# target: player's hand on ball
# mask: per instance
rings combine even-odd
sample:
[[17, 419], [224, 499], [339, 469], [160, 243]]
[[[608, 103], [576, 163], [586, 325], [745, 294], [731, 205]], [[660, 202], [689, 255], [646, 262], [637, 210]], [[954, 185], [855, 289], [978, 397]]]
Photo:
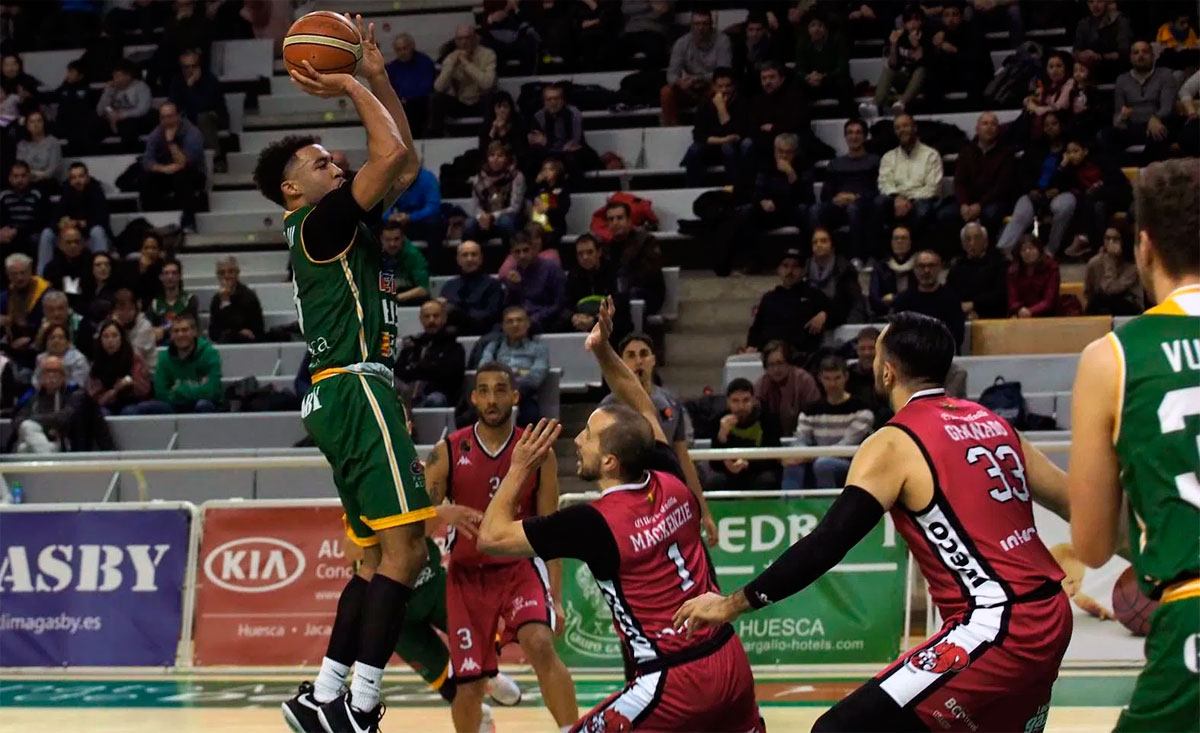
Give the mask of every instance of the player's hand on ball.
[[512, 464], [519, 464], [530, 470], [536, 469], [548, 457], [561, 433], [562, 427], [558, 420], [543, 418], [534, 426], [527, 426], [520, 439], [514, 449], [512, 460]]
[[358, 70], [362, 76], [369, 78], [385, 74], [385, 61], [376, 41], [374, 22], [364, 26], [362, 15], [355, 15], [353, 20], [349, 13], [344, 14], [347, 21], [352, 21], [357, 26], [361, 39], [362, 57], [358, 66]]
[[673, 617], [672, 626], [678, 630], [686, 630], [686, 635], [689, 639], [695, 632], [714, 627], [731, 621], [736, 617], [736, 613], [728, 602], [726, 597], [714, 592], [709, 592], [685, 602]]
[[309, 61], [303, 60], [304, 71], [289, 68], [289, 73], [294, 83], [307, 93], [314, 96], [325, 98], [342, 96], [346, 94], [350, 84], [356, 83], [353, 76], [344, 73], [328, 74], [322, 74], [316, 71]]

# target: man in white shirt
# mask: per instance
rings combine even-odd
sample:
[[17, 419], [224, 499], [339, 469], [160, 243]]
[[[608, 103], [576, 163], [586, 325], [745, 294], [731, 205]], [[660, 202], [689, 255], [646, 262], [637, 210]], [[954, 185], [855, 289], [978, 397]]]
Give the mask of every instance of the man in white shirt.
[[899, 114], [894, 121], [894, 129], [900, 145], [884, 154], [880, 163], [878, 186], [880, 194], [876, 201], [876, 209], [885, 228], [889, 230], [897, 224], [904, 223], [916, 234], [928, 223], [940, 203], [943, 174], [943, 164], [940, 154], [933, 148], [920, 142], [915, 119], [910, 114]]

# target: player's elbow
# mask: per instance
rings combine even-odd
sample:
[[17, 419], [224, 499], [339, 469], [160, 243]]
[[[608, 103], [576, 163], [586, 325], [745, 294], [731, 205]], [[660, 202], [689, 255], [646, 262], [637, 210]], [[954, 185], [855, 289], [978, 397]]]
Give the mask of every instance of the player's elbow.
[[485, 522], [481, 526], [476, 542], [478, 549], [485, 554], [494, 555], [500, 555], [507, 554], [503, 552], [504, 543], [502, 537], [502, 533], [496, 531], [495, 527], [490, 525]]
[[1112, 557], [1115, 543], [1108, 538], [1102, 537], [1100, 533], [1093, 529], [1084, 532], [1072, 531], [1072, 545], [1077, 558], [1087, 566], [1094, 569], [1102, 567]]

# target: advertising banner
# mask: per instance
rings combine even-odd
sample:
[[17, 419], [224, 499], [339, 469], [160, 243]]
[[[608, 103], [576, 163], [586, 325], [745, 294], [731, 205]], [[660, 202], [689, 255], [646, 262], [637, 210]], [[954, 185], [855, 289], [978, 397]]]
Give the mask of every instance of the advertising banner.
[[[835, 569], [798, 595], [741, 618], [734, 625], [753, 664], [804, 664], [877, 663], [890, 661], [898, 655], [904, 626], [907, 550], [898, 537], [888, 516]], [[795, 541], [812, 530], [834, 500], [830, 497], [795, 499], [709, 499], [721, 540], [710, 551], [722, 589], [729, 592], [750, 580]], [[566, 630], [557, 647], [567, 665], [573, 667], [620, 667], [621, 653], [609, 610], [587, 567], [578, 561], [565, 560], [563, 575]]]
[[339, 595], [353, 572], [342, 551], [344, 533], [341, 507], [331, 503], [323, 505], [292, 506], [248, 505], [204, 506], [204, 529], [198, 558], [194, 642], [194, 664], [198, 666], [223, 665], [247, 665], [262, 666], [318, 664], [324, 655]]
[[175, 663], [183, 616], [183, 597], [192, 515], [188, 505], [97, 510], [83, 506], [29, 510], [0, 510], [0, 665], [5, 666], [171, 666]]

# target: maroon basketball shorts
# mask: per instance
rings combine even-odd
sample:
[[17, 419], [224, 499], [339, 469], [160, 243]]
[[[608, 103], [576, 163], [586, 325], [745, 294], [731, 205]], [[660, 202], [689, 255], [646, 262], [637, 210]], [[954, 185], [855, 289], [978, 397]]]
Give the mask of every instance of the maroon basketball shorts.
[[[447, 630], [453, 676], [460, 682], [468, 682], [478, 678], [494, 676], [497, 672], [498, 649], [516, 638], [517, 629], [528, 623], [541, 623], [554, 628], [554, 613], [545, 564], [540, 559], [530, 558], [509, 563], [474, 566], [457, 564], [451, 561], [447, 573]], [[502, 617], [506, 628], [502, 637], [498, 637], [499, 622]]]
[[1060, 592], [1048, 598], [989, 609], [975, 609], [958, 618], [948, 620], [937, 634], [915, 649], [906, 653], [874, 679], [881, 689], [900, 707], [913, 711], [932, 731], [962, 731], [995, 730], [1035, 732], [1044, 729], [1052, 689], [1072, 632], [1072, 616], [1068, 596]]
[[716, 733], [765, 733], [765, 726], [757, 705], [751, 668], [740, 639], [734, 634], [716, 650], [701, 658], [635, 677], [625, 688], [609, 697], [586, 714], [572, 729], [572, 733], [614, 733], [630, 731], [710, 731]]

